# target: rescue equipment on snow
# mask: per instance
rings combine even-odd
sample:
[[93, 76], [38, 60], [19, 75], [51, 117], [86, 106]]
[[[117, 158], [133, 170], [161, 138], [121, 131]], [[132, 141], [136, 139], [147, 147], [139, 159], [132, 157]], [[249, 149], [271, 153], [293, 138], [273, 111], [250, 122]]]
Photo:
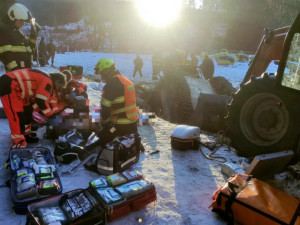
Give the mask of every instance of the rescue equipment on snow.
[[171, 135], [171, 146], [176, 149], [184, 150], [191, 149], [197, 149], [199, 148], [200, 136], [200, 129], [199, 127], [184, 125], [178, 125], [173, 131]]
[[117, 173], [113, 174], [109, 176], [107, 176], [107, 180], [110, 181], [110, 182], [112, 186], [116, 186], [127, 182], [126, 178], [124, 178], [121, 174]]
[[68, 70], [72, 73], [72, 77], [77, 80], [78, 79], [82, 79], [83, 75], [83, 67], [79, 65], [68, 65], [66, 66], [60, 66], [59, 68], [60, 72], [65, 71], [63, 70]]
[[238, 174], [235, 176], [230, 178], [227, 183], [213, 194], [212, 211], [216, 212], [225, 217], [232, 225], [234, 221], [240, 224], [246, 225], [261, 224], [267, 225], [284, 224], [300, 224], [300, 215], [299, 211], [300, 207], [300, 200], [288, 195], [280, 190], [275, 188], [264, 182], [245, 174]]
[[54, 164], [55, 162], [49, 149], [41, 147], [33, 147], [35, 148], [13, 149], [10, 152], [9, 160], [12, 171], [10, 178], [10, 191], [14, 209], [17, 214], [27, 214], [26, 208], [28, 203], [41, 199], [49, 197], [52, 195], [62, 193], [62, 185], [57, 172]]
[[[133, 211], [139, 210], [157, 199], [156, 192], [154, 184], [147, 180], [143, 179], [143, 175], [134, 170], [128, 170], [121, 174], [114, 174], [106, 178], [99, 178], [90, 182], [88, 188], [73, 190], [66, 193], [54, 196], [50, 198], [29, 204], [27, 208], [28, 212], [28, 222], [32, 222], [29, 224], [46, 224], [51, 223], [56, 224], [79, 224], [77, 225], [94, 224], [104, 225], [109, 221], [113, 220], [126, 215]], [[119, 178], [123, 177], [126, 183], [120, 184], [113, 187], [109, 180], [114, 180], [113, 177]], [[132, 181], [125, 180], [124, 174], [131, 174], [131, 177], [140, 178], [140, 179]]]
[[77, 189], [58, 195], [54, 196], [50, 198], [29, 204], [27, 208], [28, 212], [28, 216], [27, 221], [29, 221], [29, 224], [34, 224], [38, 225], [43, 224], [74, 224], [81, 225], [92, 224], [105, 225], [107, 221], [107, 214], [103, 208], [99, 204], [96, 200], [94, 196], [89, 192], [89, 189]]
[[98, 155], [96, 162], [97, 170], [100, 174], [109, 175], [117, 172], [121, 172], [127, 169], [131, 166], [139, 161], [140, 152], [141, 146], [141, 137], [137, 134], [131, 134], [120, 137], [113, 141], [107, 144], [104, 149], [102, 149]]

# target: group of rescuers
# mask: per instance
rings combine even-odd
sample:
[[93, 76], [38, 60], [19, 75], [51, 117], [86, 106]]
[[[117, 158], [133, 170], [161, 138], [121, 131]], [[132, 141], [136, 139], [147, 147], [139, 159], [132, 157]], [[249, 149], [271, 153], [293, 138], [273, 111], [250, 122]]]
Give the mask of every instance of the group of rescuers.
[[[5, 65], [6, 73], [0, 77], [0, 95], [4, 110], [8, 119], [11, 132], [12, 145], [11, 148], [23, 148], [27, 147], [27, 143], [35, 143], [39, 141], [38, 137], [32, 131], [32, 117], [33, 111], [38, 112], [44, 116], [50, 118], [64, 110], [76, 95], [81, 95], [87, 98], [86, 89], [85, 85], [74, 80], [70, 71], [57, 72], [48, 74], [42, 71], [36, 69], [32, 69], [33, 61], [33, 50], [36, 45], [38, 37], [37, 24], [28, 9], [23, 5], [19, 3], [14, 3], [7, 6], [6, 12], [0, 21], [0, 61]], [[137, 133], [138, 111], [136, 104], [136, 96], [134, 86], [130, 80], [125, 77], [117, 70], [115, 62], [107, 58], [102, 58], [95, 66], [95, 74], [101, 76], [101, 78], [106, 84], [103, 89], [101, 101], [101, 117], [100, 119], [101, 129], [97, 132], [102, 146], [111, 141], [116, 137], [128, 134]], [[153, 71], [153, 80], [156, 80], [162, 68], [159, 61], [163, 59], [157, 51], [152, 57]], [[143, 61], [138, 54], [134, 61], [134, 78], [137, 71], [143, 77], [141, 70], [143, 66]], [[171, 58], [164, 58], [164, 60], [171, 60], [180, 64], [183, 59], [182, 54], [175, 52]], [[25, 23], [31, 23], [31, 28], [29, 37], [25, 36], [20, 29], [24, 26]], [[192, 53], [190, 63], [196, 71], [198, 60]]]
[[[32, 46], [36, 44], [37, 38], [32, 17], [30, 11], [23, 5], [19, 3], [15, 3], [7, 7], [7, 20], [1, 19], [6, 23], [1, 24], [0, 37], [0, 61], [5, 65], [6, 73], [0, 77], [0, 94], [2, 103], [10, 126], [12, 143], [11, 148], [23, 148], [27, 147], [27, 143], [35, 143], [39, 141], [38, 137], [31, 131], [32, 115], [34, 110], [46, 117], [51, 118], [63, 110], [63, 106], [59, 107], [61, 102], [68, 102], [70, 96], [79, 95], [86, 91], [86, 87], [78, 84], [72, 77], [71, 72], [67, 70], [48, 74], [42, 71], [32, 68], [33, 61]], [[101, 129], [97, 132], [101, 141], [100, 145], [104, 145], [112, 140], [116, 137], [128, 134], [137, 133], [138, 109], [136, 105], [136, 98], [134, 86], [131, 81], [122, 75], [116, 68], [115, 62], [107, 58], [101, 58], [95, 66], [95, 74], [100, 76], [106, 83], [103, 89], [101, 101], [101, 119], [100, 117]], [[20, 30], [26, 23], [31, 23], [32, 29], [29, 38], [24, 35]]]

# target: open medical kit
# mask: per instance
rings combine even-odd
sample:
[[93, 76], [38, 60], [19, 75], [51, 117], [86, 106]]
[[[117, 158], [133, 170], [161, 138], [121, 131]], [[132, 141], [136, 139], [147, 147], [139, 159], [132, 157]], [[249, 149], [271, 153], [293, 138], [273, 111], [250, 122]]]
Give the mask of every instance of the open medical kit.
[[126, 215], [133, 211], [141, 209], [150, 203], [156, 201], [157, 198], [154, 184], [144, 178], [142, 174], [135, 170], [128, 170], [121, 173], [113, 174], [105, 178], [102, 176], [99, 178], [90, 182], [88, 188], [74, 190], [39, 201], [29, 204], [27, 208], [28, 212], [28, 222], [39, 225], [62, 224], [79, 224], [90, 225], [97, 224], [101, 225], [118, 218]]
[[101, 225], [106, 224], [107, 219], [105, 210], [101, 207], [95, 198], [90, 192], [89, 189], [77, 189], [58, 195], [54, 196], [44, 200], [37, 202], [28, 205], [28, 217], [27, 221], [32, 222], [28, 224], [46, 225], [50, 225], [54, 224], [65, 225], [74, 224], [91, 225], [96, 224]]
[[108, 176], [107, 179], [100, 179], [90, 182], [90, 187], [93, 194], [100, 203], [102, 207], [106, 209], [108, 216], [108, 221], [111, 221], [120, 217], [124, 216], [128, 214], [132, 211], [138, 210], [144, 207], [148, 204], [157, 200], [156, 191], [154, 184], [144, 178], [142, 174], [134, 170], [128, 170], [121, 173], [119, 173]]
[[40, 147], [33, 147], [35, 148], [16, 149], [12, 149], [9, 154], [10, 162], [10, 166], [12, 170], [10, 177], [10, 188], [11, 196], [13, 203], [13, 208], [17, 214], [26, 214], [26, 208], [28, 203], [32, 202], [49, 197], [53, 195], [60, 194], [62, 191], [62, 184], [56, 169], [55, 162], [50, 150], [48, 148]]

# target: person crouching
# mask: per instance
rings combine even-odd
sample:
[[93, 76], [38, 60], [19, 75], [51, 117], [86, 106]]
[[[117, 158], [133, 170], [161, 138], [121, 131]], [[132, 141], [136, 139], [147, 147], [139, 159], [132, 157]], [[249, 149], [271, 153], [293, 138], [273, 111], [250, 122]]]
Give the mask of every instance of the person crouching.
[[100, 145], [104, 146], [107, 143], [113, 140], [114, 138], [129, 134], [138, 133], [137, 129], [138, 113], [138, 109], [136, 105], [136, 97], [135, 90], [134, 86], [131, 81], [122, 75], [116, 68], [115, 62], [111, 60], [106, 58], [102, 58], [95, 66], [95, 75], [101, 75], [101, 80], [105, 80], [106, 84], [103, 89], [102, 97], [101, 102], [101, 115], [100, 122], [103, 128], [98, 134], [101, 141]]
[[33, 108], [45, 116], [48, 117], [52, 116], [54, 112], [50, 105], [50, 100], [53, 90], [61, 90], [66, 84], [66, 80], [65, 75], [59, 72], [50, 74], [50, 76], [46, 73], [42, 71], [33, 69], [20, 69], [5, 74], [0, 77], [0, 95], [4, 110], [8, 119], [11, 132], [12, 144], [11, 148], [23, 148], [27, 147], [27, 142], [32, 142], [32, 137], [30, 137], [30, 124], [32, 117]]

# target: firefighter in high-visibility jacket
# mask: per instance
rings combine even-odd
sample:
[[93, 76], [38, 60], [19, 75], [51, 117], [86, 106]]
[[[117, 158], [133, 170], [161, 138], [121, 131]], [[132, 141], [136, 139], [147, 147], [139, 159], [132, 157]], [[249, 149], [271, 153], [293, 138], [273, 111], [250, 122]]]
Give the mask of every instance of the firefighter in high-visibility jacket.
[[5, 74], [0, 77], [0, 94], [3, 107], [9, 122], [11, 132], [12, 144], [12, 148], [26, 147], [28, 140], [31, 140], [30, 132], [30, 124], [32, 117], [32, 110], [35, 109], [45, 116], [48, 117], [52, 116], [55, 111], [50, 106], [50, 101], [53, 90], [61, 90], [66, 84], [65, 75], [59, 72], [57, 73], [53, 73], [49, 75], [39, 70], [29, 69], [19, 69]]
[[[4, 65], [7, 72], [14, 70], [25, 68], [31, 68], [33, 63], [33, 51], [36, 45], [37, 37], [37, 25], [31, 15], [30, 11], [23, 5], [19, 3], [15, 3], [10, 6], [5, 17], [3, 17], [4, 22], [0, 29], [0, 60]], [[27, 23], [31, 22], [31, 29], [29, 38], [24, 35], [20, 29]]]
[[103, 128], [98, 134], [101, 142], [102, 146], [114, 139], [115, 137], [122, 136], [128, 134], [137, 133], [138, 109], [136, 105], [136, 95], [134, 86], [131, 81], [122, 75], [116, 68], [115, 62], [111, 60], [106, 58], [102, 58], [95, 66], [95, 75], [101, 75], [101, 79], [105, 81], [106, 85], [104, 86], [102, 95], [101, 104], [101, 115], [100, 122]]

